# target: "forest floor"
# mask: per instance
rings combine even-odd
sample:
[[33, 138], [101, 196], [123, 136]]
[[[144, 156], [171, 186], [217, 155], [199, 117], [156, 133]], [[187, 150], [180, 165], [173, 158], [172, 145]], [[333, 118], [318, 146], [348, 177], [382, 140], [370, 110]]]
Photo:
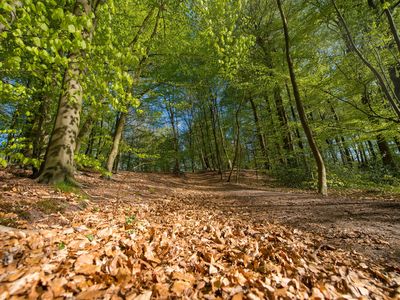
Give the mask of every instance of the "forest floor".
[[271, 180], [264, 182], [250, 172], [241, 178], [240, 184], [225, 183], [212, 173], [188, 174], [179, 177], [163, 174], [121, 173], [114, 175], [112, 180], [104, 180], [96, 173], [84, 172], [76, 177], [83, 185], [82, 190], [72, 190], [62, 186], [56, 188], [39, 184], [25, 176], [24, 172], [0, 171], [0, 299], [18, 298], [135, 299], [165, 298], [169, 297], [219, 299], [223, 298], [244, 299], [292, 299], [296, 298], [339, 299], [400, 299], [400, 199], [394, 195], [357, 191], [334, 192], [328, 198], [322, 198], [312, 192], [277, 187]]

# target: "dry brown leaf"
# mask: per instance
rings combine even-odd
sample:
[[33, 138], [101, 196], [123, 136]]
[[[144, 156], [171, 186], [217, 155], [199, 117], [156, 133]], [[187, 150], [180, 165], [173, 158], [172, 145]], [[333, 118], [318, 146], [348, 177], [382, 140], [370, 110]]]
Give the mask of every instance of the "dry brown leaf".
[[242, 300], [244, 296], [245, 295], [241, 292], [236, 294], [232, 297], [232, 300]]
[[152, 295], [152, 291], [145, 291], [145, 292], [141, 294], [134, 298], [136, 300], [150, 300]]
[[175, 281], [171, 289], [171, 291], [179, 296], [183, 295], [184, 292], [191, 287], [191, 284], [187, 282], [183, 281]]
[[184, 281], [188, 282], [192, 284], [196, 281], [195, 277], [193, 276], [194, 275], [189, 273], [173, 272], [172, 277], [172, 279], [175, 279]]

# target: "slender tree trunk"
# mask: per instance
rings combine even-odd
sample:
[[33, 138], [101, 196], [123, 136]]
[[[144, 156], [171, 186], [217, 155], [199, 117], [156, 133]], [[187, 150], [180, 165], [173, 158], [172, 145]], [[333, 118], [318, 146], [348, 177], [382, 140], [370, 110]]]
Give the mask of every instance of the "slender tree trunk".
[[352, 48], [356, 54], [359, 58], [364, 64], [373, 74], [377, 80], [386, 98], [396, 115], [400, 120], [400, 109], [398, 105], [399, 98], [398, 100], [396, 96], [397, 95], [393, 95], [390, 88], [387, 85], [383, 76], [371, 63], [357, 47], [355, 44], [352, 36], [345, 20], [343, 16], [337, 6], [335, 0], [331, 0], [336, 12], [343, 27], [346, 33], [348, 39]]
[[326, 170], [323, 158], [318, 147], [313, 135], [311, 128], [309, 126], [307, 118], [301, 98], [297, 83], [296, 77], [292, 60], [290, 53], [290, 42], [287, 21], [282, 7], [281, 0], [277, 0], [277, 2], [281, 17], [283, 25], [285, 39], [286, 57], [287, 62], [289, 70], [296, 105], [301, 122], [309, 144], [315, 159], [318, 169], [318, 189], [319, 193], [325, 196], [327, 195], [327, 191]]
[[217, 166], [217, 164], [215, 160], [214, 151], [212, 150], [211, 137], [207, 115], [206, 110], [203, 104], [202, 105], [203, 114], [206, 133], [206, 141], [208, 146], [212, 164], [212, 170], [215, 171]]
[[85, 151], [85, 155], [90, 156], [91, 156], [93, 148], [95, 137], [95, 132], [96, 132], [95, 128], [92, 128], [89, 134], [87, 146]]
[[[399, 52], [400, 54], [400, 37], [398, 31], [396, 27], [396, 24], [394, 20], [391, 12], [389, 7], [388, 7], [384, 9], [384, 12], [388, 20], [389, 26], [396, 44]], [[385, 5], [385, 0], [380, 0], [380, 2], [383, 4], [381, 5]]]
[[109, 173], [111, 173], [113, 169], [115, 159], [117, 156], [119, 152], [119, 147], [127, 117], [127, 112], [121, 112], [117, 118], [115, 129], [113, 137], [113, 141], [112, 148], [108, 157], [106, 165], [106, 168]]
[[198, 126], [200, 130], [201, 138], [200, 136], [202, 147], [203, 147], [203, 151], [201, 151], [202, 161], [204, 161], [204, 165], [205, 165], [207, 170], [211, 170], [211, 168], [208, 157], [207, 148], [204, 135], [204, 131], [202, 126], [202, 122], [198, 122], [199, 125]]
[[[34, 123], [32, 127], [31, 137], [30, 138], [32, 142], [32, 158], [39, 160], [42, 158], [42, 154], [44, 149], [44, 145], [46, 144], [46, 133], [45, 126], [50, 122], [49, 118], [49, 114], [50, 102], [51, 100], [49, 95], [45, 93], [41, 96], [41, 100], [38, 112], [35, 118]], [[32, 168], [33, 174], [32, 172], [32, 177], [35, 178], [38, 176], [39, 169], [34, 165]]]
[[[281, 150], [281, 147], [278, 141], [278, 138], [274, 138], [273, 141], [274, 141], [274, 145], [276, 149], [277, 156], [280, 164], [285, 164], [285, 160], [284, 162], [283, 157]], [[274, 136], [274, 137], [278, 136], [278, 133], [276, 129], [277, 127], [272, 117], [269, 118], [270, 122], [270, 125], [272, 129], [272, 133]], [[266, 106], [267, 115], [270, 116], [272, 116], [272, 111], [271, 106], [269, 102], [269, 98], [266, 96], [264, 100], [265, 100]], [[274, 160], [272, 163], [270, 159], [270, 167], [273, 167], [273, 165], [275, 162]], [[268, 144], [267, 141], [266, 144]]]
[[274, 98], [280, 124], [283, 131], [283, 147], [286, 152], [287, 152], [286, 155], [292, 155], [292, 153], [294, 149], [289, 127], [288, 124], [288, 120], [286, 112], [284, 108], [281, 92], [279, 85], [276, 84], [274, 88]]
[[[235, 152], [232, 164], [229, 175], [228, 176], [227, 182], [230, 182], [232, 174], [234, 170], [235, 165], [237, 165], [238, 160], [239, 156], [240, 146], [240, 126], [239, 115], [242, 103], [240, 103], [238, 109], [237, 109], [235, 114], [236, 128], [235, 148]], [[239, 168], [239, 167], [240, 166], [236, 167]]]
[[218, 173], [220, 174], [221, 178], [221, 180], [223, 175], [222, 172], [222, 162], [220, 153], [218, 140], [217, 138], [216, 127], [215, 112], [212, 103], [210, 103], [209, 107], [210, 111], [213, 135], [214, 139], [215, 147], [215, 153], [217, 160]]
[[175, 162], [173, 170], [174, 175], [175, 174], [180, 174], [180, 160], [179, 145], [177, 128], [175, 120], [175, 113], [171, 103], [169, 99], [167, 97], [166, 100], [166, 107], [170, 121], [173, 135], [173, 140], [175, 156]]
[[90, 112], [89, 113], [79, 132], [78, 136], [76, 141], [75, 154], [78, 154], [80, 150], [82, 143], [83, 140], [90, 134], [95, 121], [94, 113]]
[[216, 117], [219, 134], [220, 134], [221, 144], [222, 149], [228, 165], [229, 170], [230, 169], [232, 165], [232, 162], [228, 155], [226, 147], [225, 136], [222, 129], [220, 122], [220, 120], [219, 111], [217, 106], [216, 99], [213, 99], [214, 107], [215, 107]]
[[268, 170], [270, 167], [268, 161], [269, 160], [267, 147], [266, 144], [265, 139], [260, 122], [258, 114], [257, 107], [252, 97], [248, 97], [252, 108], [254, 120], [256, 127], [257, 135], [262, 155], [263, 155], [264, 165], [265, 170]]

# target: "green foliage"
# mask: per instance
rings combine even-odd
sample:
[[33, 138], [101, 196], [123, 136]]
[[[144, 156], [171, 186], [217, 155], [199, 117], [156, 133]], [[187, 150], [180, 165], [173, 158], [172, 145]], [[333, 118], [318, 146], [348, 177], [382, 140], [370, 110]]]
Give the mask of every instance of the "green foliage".
[[136, 215], [129, 215], [131, 216], [126, 216], [125, 219], [125, 224], [128, 225], [133, 225], [136, 221]]
[[103, 172], [105, 171], [102, 165], [101, 161], [98, 160], [92, 157], [83, 154], [79, 154], [75, 156], [75, 162], [77, 166], [78, 169], [88, 169], [99, 172]]
[[62, 241], [60, 242], [59, 242], [57, 246], [59, 250], [64, 250], [66, 247], [65, 243]]

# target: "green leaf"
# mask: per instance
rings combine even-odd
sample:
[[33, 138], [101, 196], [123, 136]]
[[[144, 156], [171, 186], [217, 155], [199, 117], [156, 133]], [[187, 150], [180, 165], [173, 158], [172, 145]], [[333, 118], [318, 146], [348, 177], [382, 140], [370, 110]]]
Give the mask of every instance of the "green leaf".
[[42, 23], [40, 24], [39, 25], [39, 29], [40, 27], [43, 31], [47, 32], [49, 29], [47, 25], [48, 24]]
[[55, 10], [54, 11], [52, 15], [52, 18], [55, 20], [62, 20], [64, 17], [64, 13], [63, 9], [59, 8], [58, 8]]
[[382, 5], [382, 9], [385, 10], [389, 9], [391, 5], [390, 4], [389, 2], [384, 2]]
[[65, 249], [66, 247], [65, 243], [62, 241], [59, 243], [58, 244], [58, 249], [61, 250]]
[[73, 24], [69, 24], [68, 27], [68, 31], [71, 33], [75, 33], [76, 31], [76, 29], [74, 25]]
[[34, 46], [40, 47], [41, 46], [41, 42], [39, 38], [37, 37], [35, 37], [32, 39], [34, 44], [36, 45]]

